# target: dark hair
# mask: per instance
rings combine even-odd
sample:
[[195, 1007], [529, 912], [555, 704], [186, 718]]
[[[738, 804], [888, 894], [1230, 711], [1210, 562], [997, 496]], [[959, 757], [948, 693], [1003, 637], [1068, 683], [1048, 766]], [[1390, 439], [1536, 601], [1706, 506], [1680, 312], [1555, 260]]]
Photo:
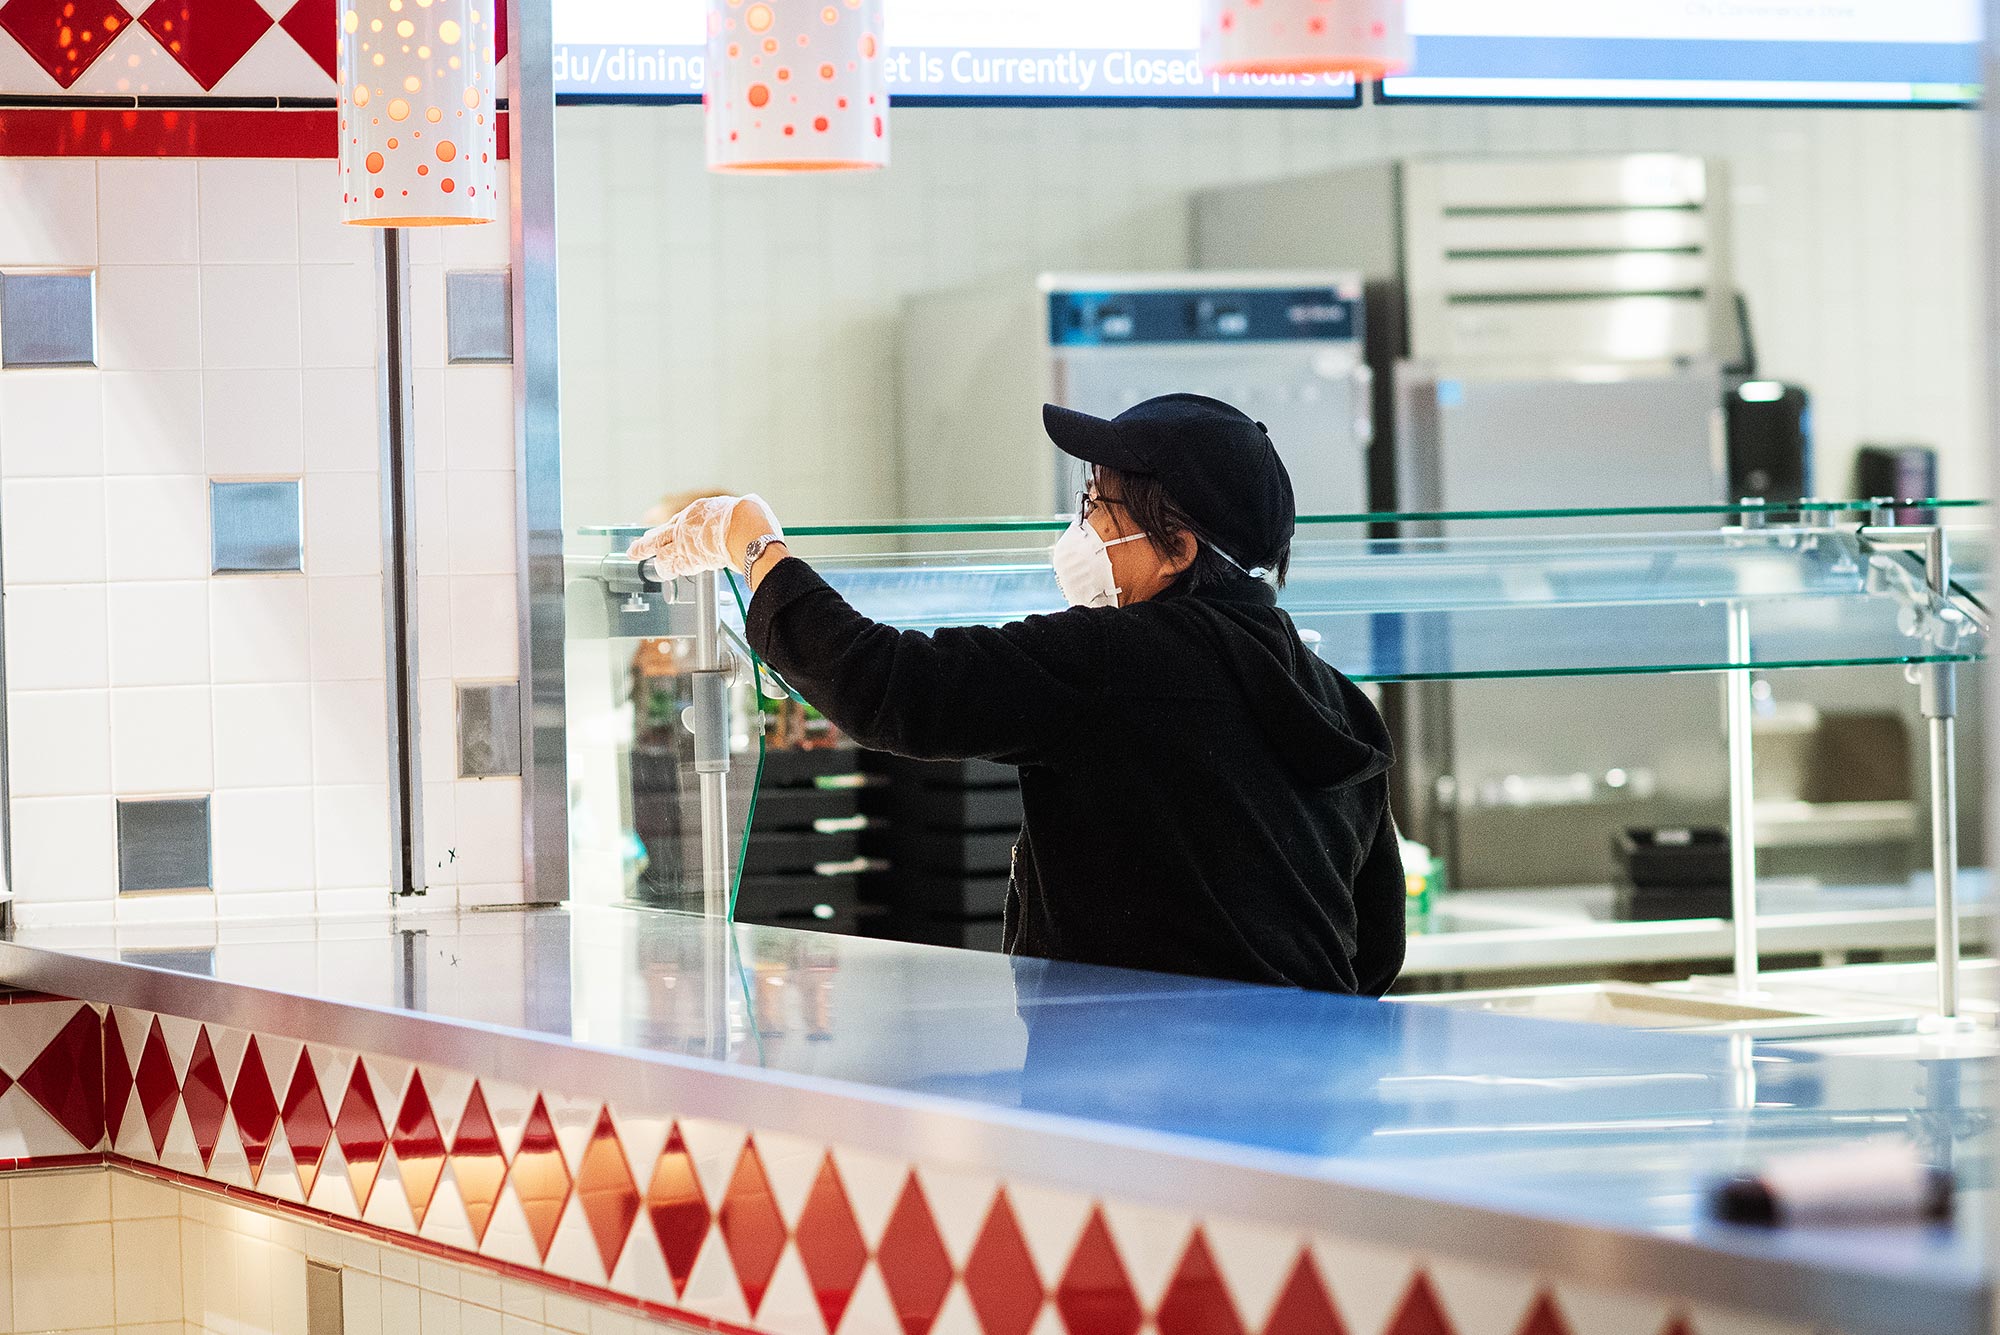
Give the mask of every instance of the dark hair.
[[[1176, 544], [1183, 534], [1192, 534], [1198, 542], [1194, 561], [1173, 583], [1186, 592], [1246, 577], [1244, 571], [1220, 554], [1172, 498], [1159, 478], [1099, 467], [1094, 470], [1102, 491], [1122, 503], [1120, 507], [1133, 525], [1164, 552]], [[1289, 539], [1277, 553], [1260, 555], [1229, 553], [1247, 567], [1268, 569], [1281, 589], [1289, 571], [1291, 547]]]

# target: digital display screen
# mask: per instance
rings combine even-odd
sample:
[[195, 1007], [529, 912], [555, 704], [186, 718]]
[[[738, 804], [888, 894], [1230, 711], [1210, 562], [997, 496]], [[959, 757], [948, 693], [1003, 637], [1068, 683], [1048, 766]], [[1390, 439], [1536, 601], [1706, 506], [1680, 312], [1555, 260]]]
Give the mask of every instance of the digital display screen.
[[1980, 95], [1981, 0], [1506, 0], [1408, 0], [1415, 55], [1410, 70], [1381, 84], [1383, 100], [1610, 101], [1970, 105]]
[[[1210, 104], [1296, 102], [1352, 106], [1360, 101], [1357, 86], [1346, 77], [1209, 75], [1197, 59], [1200, 0], [886, 0], [887, 71], [893, 99], [907, 103], [1032, 103], [1041, 102]], [[554, 0], [553, 25], [556, 93], [562, 100], [623, 99], [695, 101], [702, 93], [706, 52], [704, 0]]]

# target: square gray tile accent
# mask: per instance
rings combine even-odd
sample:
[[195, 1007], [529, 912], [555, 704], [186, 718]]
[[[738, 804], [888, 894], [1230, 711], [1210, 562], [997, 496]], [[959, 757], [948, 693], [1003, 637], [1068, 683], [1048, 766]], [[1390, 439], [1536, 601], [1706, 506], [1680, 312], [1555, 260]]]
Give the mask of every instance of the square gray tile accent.
[[451, 363], [507, 363], [513, 360], [511, 277], [508, 271], [468, 271], [446, 273], [446, 302], [448, 358]]
[[215, 952], [213, 948], [203, 950], [191, 949], [154, 949], [121, 949], [118, 956], [122, 961], [189, 975], [211, 978], [215, 976]]
[[212, 571], [217, 574], [260, 572], [296, 572], [302, 570], [302, 541], [300, 483], [296, 480], [265, 482], [211, 482]]
[[470, 779], [521, 775], [520, 695], [518, 682], [493, 683], [462, 683], [457, 686], [457, 731], [459, 755], [459, 777]]
[[89, 273], [42, 273], [0, 272], [0, 364], [8, 368], [95, 365], [94, 276]]
[[344, 1328], [344, 1306], [343, 1273], [340, 1267], [310, 1260], [307, 1265], [306, 1302], [306, 1335], [342, 1335]]
[[210, 799], [204, 798], [117, 801], [117, 830], [120, 892], [205, 889], [211, 886]]

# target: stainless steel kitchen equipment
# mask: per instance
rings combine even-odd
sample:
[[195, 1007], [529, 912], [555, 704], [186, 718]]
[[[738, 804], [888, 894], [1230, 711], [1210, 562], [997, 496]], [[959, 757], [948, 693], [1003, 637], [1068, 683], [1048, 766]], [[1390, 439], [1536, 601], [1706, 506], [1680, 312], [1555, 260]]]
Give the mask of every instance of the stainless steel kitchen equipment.
[[[1378, 429], [1371, 457], [1372, 509], [1429, 512], [1713, 504], [1728, 498], [1721, 391], [1739, 342], [1720, 166], [1680, 154], [1525, 157], [1390, 162], [1195, 196], [1192, 217], [1197, 265], [1232, 270], [1328, 263], [1363, 272]], [[1400, 687], [1387, 702], [1402, 754], [1401, 810], [1409, 827], [1443, 854], [1462, 887], [1602, 883], [1610, 837], [1621, 828], [1721, 823], [1727, 813], [1728, 770], [1722, 717], [1712, 682], [1577, 679], [1551, 688], [1503, 681]], [[1450, 521], [1403, 527], [1409, 537], [1453, 533]], [[1713, 516], [1666, 522], [1709, 527]]]
[[1366, 457], [1373, 430], [1371, 376], [1362, 337], [1364, 314], [1360, 276], [1320, 269], [1276, 273], [1049, 274], [1037, 283], [924, 295], [906, 303], [901, 358], [900, 433], [904, 513], [929, 518], [1067, 513], [1083, 485], [1081, 466], [1057, 453], [1042, 431], [1039, 405], [1047, 401], [1108, 417], [1159, 393], [1195, 392], [1229, 401], [1267, 424], [1292, 475], [1302, 513], [1349, 513], [1367, 509]]

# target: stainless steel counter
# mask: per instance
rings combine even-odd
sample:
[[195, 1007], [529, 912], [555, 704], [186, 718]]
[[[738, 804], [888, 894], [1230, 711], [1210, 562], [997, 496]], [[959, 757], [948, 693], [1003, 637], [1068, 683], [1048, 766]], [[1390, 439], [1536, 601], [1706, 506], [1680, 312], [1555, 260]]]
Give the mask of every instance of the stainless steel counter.
[[1268, 1219], [1581, 1280], [1606, 1281], [1867, 1333], [1987, 1331], [1987, 1283], [1979, 1240], [1966, 1228], [1761, 1232], [1706, 1223], [1700, 1205], [1703, 1184], [1775, 1151], [1906, 1136], [1983, 1183], [1989, 1066], [1939, 1052], [1848, 1058], [1759, 1049], [1723, 1038], [1628, 1032], [760, 928], [727, 928], [680, 916], [607, 909], [126, 931], [22, 932], [0, 946], [0, 981], [518, 1079], [522, 1072], [628, 1106], [725, 1119], [907, 1157], [916, 1146], [974, 1170], [1052, 1176], [1082, 1190], [1191, 1209], [1255, 1209]]

